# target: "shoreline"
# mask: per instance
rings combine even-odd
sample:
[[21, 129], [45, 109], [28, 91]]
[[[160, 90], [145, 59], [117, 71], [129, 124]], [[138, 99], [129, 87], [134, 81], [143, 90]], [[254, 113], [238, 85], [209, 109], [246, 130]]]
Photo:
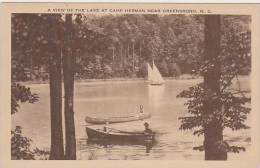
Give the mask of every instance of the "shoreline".
[[[116, 78], [98, 79], [75, 79], [75, 84], [84, 84], [86, 83], [91, 84], [95, 84], [112, 83], [119, 83], [126, 82], [124, 83], [139, 82], [147, 82], [147, 79], [145, 78], [134, 78], [128, 77], [130, 78], [124, 77], [126, 78]], [[165, 82], [166, 81], [177, 80], [191, 80], [202, 79], [202, 77], [200, 76], [194, 76], [185, 74], [178, 77], [164, 77]], [[42, 81], [40, 80], [37, 80], [33, 81], [25, 81], [15, 82], [24, 85], [28, 85], [45, 84], [49, 84], [49, 80]]]
[[[146, 78], [110, 78], [106, 79], [75, 79], [75, 85], [80, 84], [90, 84], [88, 85], [97, 84], [102, 84], [107, 83], [105, 84], [116, 83], [132, 83], [140, 82], [144, 83], [148, 82]], [[175, 80], [176, 81], [185, 81], [199, 80], [203, 80], [203, 77], [201, 76], [194, 76], [185, 74], [178, 77], [164, 77], [164, 80], [167, 81], [171, 81]], [[19, 82], [15, 82], [24, 85], [34, 85], [49, 84], [49, 80], [44, 81], [40, 81], [39, 80], [35, 81], [31, 81]], [[250, 81], [250, 75], [239, 75], [239, 79], [249, 79]], [[63, 84], [63, 81], [62, 82]]]

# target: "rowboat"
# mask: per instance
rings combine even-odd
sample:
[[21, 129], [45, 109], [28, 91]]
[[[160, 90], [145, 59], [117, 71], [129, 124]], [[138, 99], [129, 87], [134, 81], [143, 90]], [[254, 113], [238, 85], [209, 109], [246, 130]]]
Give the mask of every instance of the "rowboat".
[[114, 117], [106, 118], [102, 118], [88, 117], [90, 116], [85, 117], [85, 121], [88, 123], [95, 124], [105, 124], [107, 122], [112, 123], [116, 123], [125, 122], [141, 120], [150, 118], [151, 116], [151, 114], [149, 113], [141, 113], [137, 115], [135, 115], [124, 117]]
[[102, 129], [95, 129], [88, 127], [86, 127], [87, 137], [88, 135], [88, 141], [104, 142], [109, 143], [123, 143], [128, 144], [126, 143], [137, 144], [144, 144], [152, 142], [155, 140], [155, 135], [154, 133], [150, 134], [145, 134], [142, 132], [135, 132], [116, 130], [110, 128], [106, 131]]

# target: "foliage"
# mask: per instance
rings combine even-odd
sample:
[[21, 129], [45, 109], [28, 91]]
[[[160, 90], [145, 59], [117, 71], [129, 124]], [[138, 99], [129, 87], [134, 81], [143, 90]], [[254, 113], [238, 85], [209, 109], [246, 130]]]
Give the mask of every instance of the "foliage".
[[25, 102], [34, 103], [38, 101], [38, 95], [36, 94], [31, 93], [30, 88], [17, 83], [12, 83], [11, 88], [11, 114], [13, 114], [17, 112], [19, 107], [19, 102], [23, 103]]
[[46, 72], [48, 72], [50, 57], [51, 54], [55, 53], [55, 44], [60, 44], [64, 41], [62, 38], [61, 34], [63, 34], [65, 30], [63, 25], [62, 16], [58, 14], [51, 14], [53, 15], [45, 14], [12, 14], [11, 36], [12, 40], [11, 42], [12, 50], [12, 81], [24, 81], [38, 79], [44, 79], [48, 77]]
[[[76, 66], [75, 70], [78, 78], [108, 78], [119, 77], [140, 76], [140, 70], [145, 63], [150, 62], [154, 59], [156, 65], [161, 65], [157, 68], [163, 73], [163, 76], [174, 76], [181, 73], [191, 73], [192, 70], [197, 67], [202, 50], [203, 34], [203, 23], [200, 16], [191, 15], [187, 16], [181, 15], [167, 15], [163, 16], [153, 15], [106, 15], [102, 16], [84, 15], [75, 15], [73, 23], [73, 28], [77, 35], [73, 39], [74, 56], [76, 57]], [[46, 73], [48, 70], [49, 55], [53, 53], [52, 49], [46, 48], [55, 44], [62, 44], [64, 40], [62, 35], [65, 30], [64, 20], [62, 15], [34, 14], [12, 14], [12, 71], [17, 81], [38, 80], [44, 80], [49, 77]], [[173, 65], [179, 66], [179, 70], [171, 67]], [[59, 32], [55, 27], [60, 27]]]
[[28, 137], [23, 137], [21, 133], [22, 133], [21, 128], [20, 126], [16, 126], [15, 130], [13, 131], [11, 131], [11, 153], [12, 159], [19, 159], [30, 160], [34, 159], [34, 157], [33, 153], [30, 148], [31, 139], [26, 138]]
[[35, 157], [41, 157], [41, 158], [47, 155], [49, 155], [49, 152], [47, 151], [41, 150], [37, 148], [33, 149], [31, 148], [31, 144], [32, 140], [22, 135], [22, 129], [20, 126], [16, 126], [16, 128], [12, 131], [11, 132], [11, 156], [12, 160], [33, 160], [37, 158]]
[[[30, 160], [35, 159], [35, 156], [40, 155], [38, 156], [43, 156], [42, 150], [38, 149], [31, 149], [31, 139], [27, 138], [22, 135], [22, 129], [20, 126], [16, 126], [15, 130], [11, 130], [11, 155], [12, 159], [17, 160], [22, 159], [26, 160]], [[33, 103], [37, 102], [39, 98], [37, 94], [35, 94], [31, 93], [30, 88], [17, 83], [12, 82], [11, 89], [11, 114], [15, 114], [18, 110], [19, 106], [19, 103], [25, 103], [23, 102]], [[46, 156], [48, 152], [45, 152]]]
[[[223, 17], [221, 50], [221, 54], [215, 59], [212, 62], [204, 61], [197, 70], [196, 73], [203, 75], [207, 72], [210, 71], [216, 60], [220, 62], [221, 75], [219, 83], [220, 83], [220, 93], [210, 92], [203, 82], [199, 84], [181, 92], [177, 97], [188, 98], [188, 100], [185, 104], [188, 108], [189, 116], [180, 117], [181, 123], [180, 129], [186, 130], [190, 129], [194, 130], [192, 134], [200, 136], [204, 133], [204, 129], [209, 123], [215, 119], [220, 120], [222, 124], [222, 128], [230, 128], [233, 130], [245, 129], [249, 128], [245, 123], [247, 116], [251, 110], [247, 103], [250, 103], [249, 91], [242, 90], [239, 81], [238, 76], [243, 69], [248, 66], [251, 54], [250, 41], [250, 35], [251, 33], [248, 25], [250, 22], [250, 17], [241, 17], [227, 16]], [[214, 102], [219, 101], [219, 105], [211, 108], [212, 113], [205, 113], [203, 104], [206, 100]], [[233, 152], [238, 152], [241, 150], [246, 150], [242, 147], [232, 146], [227, 146], [227, 150]], [[197, 149], [201, 150], [204, 148], [198, 147]], [[222, 110], [218, 110], [220, 106]], [[231, 23], [237, 23], [235, 24], [229, 24]]]
[[[75, 70], [78, 78], [108, 78], [119, 77], [140, 76], [140, 70], [145, 63], [150, 62], [154, 59], [155, 63], [164, 76], [177, 76], [184, 72], [190, 74], [199, 69], [204, 48], [203, 42], [204, 34], [204, 20], [202, 16], [194, 15], [167, 15], [163, 16], [153, 15], [108, 15], [100, 16], [77, 14], [73, 22], [73, 28], [77, 35], [73, 39], [74, 56], [76, 57], [76, 66]], [[52, 51], [45, 48], [52, 44], [62, 44], [64, 40], [62, 35], [65, 30], [64, 20], [62, 15], [35, 14], [12, 14], [12, 70], [17, 81], [44, 79], [48, 78], [45, 72], [48, 71], [48, 66], [49, 56]], [[246, 16], [226, 17], [223, 26], [223, 46], [229, 41], [227, 32], [242, 32], [248, 29], [248, 20]], [[241, 74], [248, 74], [250, 70], [250, 64], [246, 64], [239, 72]], [[60, 27], [59, 32], [52, 24]], [[223, 53], [228, 53], [223, 49]], [[232, 44], [236, 45], [233, 40]], [[166, 67], [165, 62], [168, 64]]]
[[181, 75], [181, 71], [179, 66], [175, 63], [168, 63], [168, 66], [169, 76], [173, 76], [177, 77]]
[[[19, 159], [26, 160], [33, 160], [37, 158], [42, 159], [46, 159], [49, 154], [49, 152], [37, 148], [33, 149], [31, 147], [32, 140], [22, 135], [22, 129], [20, 126], [16, 126], [15, 130], [11, 130], [11, 158], [14, 160], [21, 160]], [[30, 88], [14, 82], [12, 82], [11, 89], [11, 114], [15, 114], [18, 110], [19, 106], [19, 103], [25, 103], [23, 102], [33, 103], [37, 102], [39, 99], [38, 95], [36, 94], [31, 93]]]
[[[33, 103], [37, 102], [39, 99], [38, 95], [31, 92], [30, 88], [22, 85], [18, 83], [14, 82], [17, 79], [25, 79], [26, 77], [24, 71], [24, 66], [15, 66], [17, 65], [15, 62], [13, 66], [12, 64], [12, 73], [11, 94], [11, 114], [15, 114], [18, 110], [19, 106], [19, 103], [25, 103], [23, 102]], [[31, 144], [32, 140], [22, 135], [22, 129], [20, 126], [16, 126], [15, 130], [11, 130], [11, 158], [14, 160], [21, 160], [19, 159], [28, 160], [34, 160], [36, 155], [43, 156], [44, 151], [47, 156], [48, 152], [41, 150], [37, 148], [35, 149], [31, 149]]]

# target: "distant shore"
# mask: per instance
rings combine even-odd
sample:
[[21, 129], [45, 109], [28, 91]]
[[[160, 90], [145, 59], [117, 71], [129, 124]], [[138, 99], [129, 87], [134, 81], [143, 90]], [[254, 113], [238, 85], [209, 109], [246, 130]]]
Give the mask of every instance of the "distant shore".
[[[144, 82], [148, 79], [144, 78], [138, 78], [124, 77], [122, 78], [116, 78], [98, 79], [75, 79], [75, 83], [86, 83], [95, 84], [107, 82], [140, 82]], [[200, 76], [196, 76], [187, 74], [183, 74], [178, 77], [164, 77], [164, 80], [168, 81], [169, 80], [187, 80], [202, 79], [202, 77]], [[48, 84], [49, 82], [49, 80], [41, 81], [43, 80], [33, 80], [35, 81], [30, 81], [16, 82], [24, 85], [39, 84]]]
[[[147, 82], [147, 79], [145, 78], [134, 78], [128, 77], [130, 78], [125, 77], [123, 78], [116, 78], [98, 79], [75, 79], [75, 84], [96, 84], [113, 83], [123, 83], [142, 82]], [[183, 74], [178, 77], [164, 77], [165, 82], [166, 81], [177, 80], [201, 80], [204, 78], [201, 76], [196, 76], [187, 74]], [[49, 80], [42, 81], [38, 80], [34, 80], [36, 81], [30, 81], [20, 82], [16, 82], [24, 85], [49, 84]], [[239, 79], [244, 80], [250, 79], [250, 75], [239, 75]]]

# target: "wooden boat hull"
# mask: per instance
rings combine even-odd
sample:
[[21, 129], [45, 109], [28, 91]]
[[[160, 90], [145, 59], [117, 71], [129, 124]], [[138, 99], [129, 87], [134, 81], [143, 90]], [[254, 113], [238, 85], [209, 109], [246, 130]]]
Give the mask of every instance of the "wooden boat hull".
[[163, 85], [163, 83], [150, 83], [150, 85], [158, 85], [156, 86], [160, 85]]
[[95, 124], [105, 124], [106, 122], [113, 123], [127, 122], [140, 120], [147, 119], [151, 117], [151, 114], [144, 113], [143, 115], [132, 116], [124, 117], [112, 117], [107, 119], [103, 118], [99, 118], [89, 117], [85, 117], [85, 121], [88, 123]]
[[141, 132], [129, 132], [121, 131], [113, 132], [111, 131], [107, 133], [100, 129], [94, 129], [87, 127], [86, 128], [87, 135], [88, 137], [88, 141], [94, 142], [92, 141], [101, 142], [111, 143], [132, 144], [144, 144], [149, 143], [154, 141], [155, 134], [144, 134]]

